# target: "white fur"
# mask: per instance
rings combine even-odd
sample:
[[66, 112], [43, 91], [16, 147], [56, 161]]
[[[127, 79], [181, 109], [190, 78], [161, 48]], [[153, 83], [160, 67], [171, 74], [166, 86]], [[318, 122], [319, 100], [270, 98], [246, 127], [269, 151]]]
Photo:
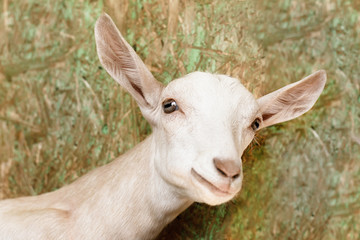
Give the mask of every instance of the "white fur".
[[[195, 201], [215, 205], [223, 203], [231, 199], [240, 191], [242, 183], [242, 168], [241, 157], [245, 149], [253, 139], [255, 132], [251, 126], [255, 119], [259, 118], [260, 128], [297, 117], [310, 109], [318, 98], [325, 84], [326, 76], [324, 71], [319, 71], [296, 83], [285, 87], [256, 100], [250, 92], [236, 79], [222, 75], [195, 72], [173, 81], [166, 87], [156, 81], [137, 55], [122, 37], [111, 20], [107, 15], [102, 15], [96, 24], [95, 32], [98, 54], [101, 62], [110, 75], [133, 95], [145, 117], [153, 127], [153, 132], [148, 138], [131, 150], [109, 164], [92, 171], [71, 184], [53, 192], [37, 196], [0, 201], [0, 239], [152, 239], [172, 220]], [[180, 109], [168, 114], [163, 112], [162, 104], [165, 99], [174, 99]], [[220, 167], [215, 164], [215, 158], [231, 167]]]

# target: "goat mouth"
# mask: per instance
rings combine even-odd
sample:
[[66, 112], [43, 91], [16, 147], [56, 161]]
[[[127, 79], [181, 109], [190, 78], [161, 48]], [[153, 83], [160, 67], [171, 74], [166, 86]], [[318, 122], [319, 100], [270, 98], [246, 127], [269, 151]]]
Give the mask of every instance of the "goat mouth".
[[195, 177], [195, 179], [203, 185], [207, 187], [209, 190], [217, 195], [223, 196], [227, 196], [231, 195], [231, 193], [227, 191], [225, 191], [217, 187], [209, 181], [203, 177], [192, 168], [191, 170], [191, 174]]

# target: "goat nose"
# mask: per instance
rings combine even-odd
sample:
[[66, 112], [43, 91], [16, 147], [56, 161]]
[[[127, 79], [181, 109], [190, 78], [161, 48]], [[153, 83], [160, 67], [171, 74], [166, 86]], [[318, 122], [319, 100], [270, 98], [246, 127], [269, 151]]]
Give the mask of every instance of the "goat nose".
[[213, 158], [214, 164], [218, 172], [223, 176], [230, 178], [235, 179], [239, 177], [241, 172], [241, 167], [236, 164], [236, 162], [232, 160], [222, 160], [218, 158]]

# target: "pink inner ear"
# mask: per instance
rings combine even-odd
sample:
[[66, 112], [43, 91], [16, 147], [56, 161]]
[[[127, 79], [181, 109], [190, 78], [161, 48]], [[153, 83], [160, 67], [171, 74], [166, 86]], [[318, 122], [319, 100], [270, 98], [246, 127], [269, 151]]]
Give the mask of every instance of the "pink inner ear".
[[156, 125], [155, 117], [150, 115], [157, 106], [160, 94], [164, 86], [156, 80], [137, 54], [121, 35], [110, 17], [105, 14], [98, 19], [95, 28], [95, 36], [98, 55], [102, 64], [108, 73], [123, 87], [129, 92], [136, 101], [140, 108], [144, 116], [152, 125]]
[[264, 122], [265, 121], [275, 115], [275, 113], [266, 113], [266, 112], [262, 114], [262, 118]]
[[108, 16], [101, 16], [98, 21], [96, 27], [97, 36], [102, 36], [97, 38], [97, 44], [99, 56], [104, 66], [113, 77], [117, 80], [123, 74], [134, 84], [140, 89], [140, 81], [139, 70], [136, 65], [135, 58], [130, 51], [133, 51], [127, 43], [121, 36], [115, 25], [112, 21]]
[[278, 123], [290, 120], [299, 116], [303, 114], [309, 110], [315, 103], [323, 89], [326, 81], [326, 76], [325, 71], [319, 71], [302, 80], [284, 87], [259, 99], [259, 103], [262, 108], [262, 115], [264, 123], [264, 127], [272, 125]]
[[135, 91], [139, 93], [144, 99], [146, 101], [145, 97], [141, 89], [138, 85], [131, 81], [130, 83], [132, 87], [133, 87]]

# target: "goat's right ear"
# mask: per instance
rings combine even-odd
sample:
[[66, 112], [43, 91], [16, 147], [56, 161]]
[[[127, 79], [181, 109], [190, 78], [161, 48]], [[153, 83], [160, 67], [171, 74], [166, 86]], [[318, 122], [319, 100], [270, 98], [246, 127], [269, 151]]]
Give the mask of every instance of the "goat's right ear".
[[97, 21], [95, 27], [95, 37], [98, 56], [102, 65], [111, 76], [134, 97], [140, 108], [144, 116], [149, 122], [154, 124], [154, 120], [152, 114], [159, 102], [159, 97], [163, 87], [161, 83], [156, 80], [140, 58], [122, 36], [113, 21], [107, 14], [103, 14]]

